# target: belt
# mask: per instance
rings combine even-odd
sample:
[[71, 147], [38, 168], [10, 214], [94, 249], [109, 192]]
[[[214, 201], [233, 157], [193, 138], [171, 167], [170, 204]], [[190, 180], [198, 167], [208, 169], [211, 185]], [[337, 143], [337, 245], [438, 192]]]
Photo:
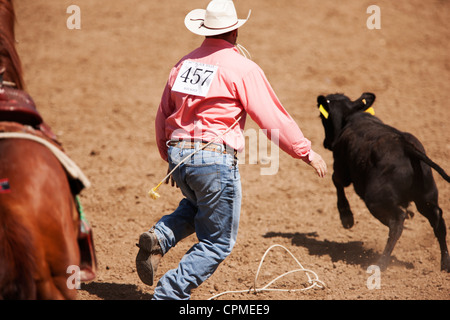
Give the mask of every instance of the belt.
[[237, 151], [236, 150], [226, 146], [225, 144], [221, 144], [211, 143], [207, 146], [208, 142], [198, 141], [188, 141], [184, 140], [178, 141], [169, 140], [166, 144], [168, 146], [176, 147], [180, 148], [189, 149], [201, 149], [207, 151], [211, 151], [224, 154], [230, 154], [235, 156], [237, 155]]

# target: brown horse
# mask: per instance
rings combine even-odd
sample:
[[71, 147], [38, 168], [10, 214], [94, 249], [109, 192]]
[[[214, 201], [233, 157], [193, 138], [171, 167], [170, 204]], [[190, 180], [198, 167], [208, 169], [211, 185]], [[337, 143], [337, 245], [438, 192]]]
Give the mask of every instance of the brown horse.
[[[76, 278], [76, 266], [80, 266], [80, 251], [78, 243], [80, 218], [74, 197], [73, 186], [69, 181], [67, 173], [61, 163], [47, 147], [40, 143], [23, 138], [9, 139], [0, 138], [0, 299], [75, 299], [77, 282], [70, 280]], [[0, 0], [0, 69], [4, 69], [3, 84], [0, 80], [0, 103], [12, 105], [17, 112], [12, 113], [0, 112], [0, 131], [11, 131], [4, 128], [20, 128], [19, 117], [28, 122], [27, 131], [34, 132], [49, 141], [46, 136], [38, 112], [31, 107], [32, 101], [23, 91], [23, 81], [19, 58], [15, 49], [14, 26], [15, 19], [12, 0]], [[74, 265], [75, 269], [67, 269]]]

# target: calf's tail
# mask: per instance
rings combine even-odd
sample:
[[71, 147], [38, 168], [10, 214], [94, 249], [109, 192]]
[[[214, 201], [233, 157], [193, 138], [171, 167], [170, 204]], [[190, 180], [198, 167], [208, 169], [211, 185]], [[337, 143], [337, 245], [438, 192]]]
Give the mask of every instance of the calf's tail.
[[409, 142], [407, 142], [406, 145], [406, 150], [409, 154], [418, 159], [422, 161], [434, 169], [448, 182], [450, 182], [450, 177], [444, 170], [444, 169], [430, 159], [423, 151], [419, 150], [416, 146]]

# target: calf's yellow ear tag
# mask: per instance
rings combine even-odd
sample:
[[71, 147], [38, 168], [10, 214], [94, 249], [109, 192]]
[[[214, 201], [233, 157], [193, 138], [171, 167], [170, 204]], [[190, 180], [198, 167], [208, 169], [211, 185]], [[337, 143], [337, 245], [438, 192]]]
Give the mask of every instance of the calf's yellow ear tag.
[[326, 118], [324, 119], [328, 119], [329, 114], [325, 109], [323, 106], [323, 105], [320, 104], [319, 106], [319, 110], [321, 114]]
[[374, 111], [373, 107], [371, 107], [365, 110], [365, 112], [372, 114], [370, 115], [375, 115], [375, 111]]
[[[374, 111], [373, 107], [370, 107], [364, 111], [372, 115], [375, 115], [375, 111]], [[366, 100], [364, 99], [362, 99], [362, 101], [366, 106]]]

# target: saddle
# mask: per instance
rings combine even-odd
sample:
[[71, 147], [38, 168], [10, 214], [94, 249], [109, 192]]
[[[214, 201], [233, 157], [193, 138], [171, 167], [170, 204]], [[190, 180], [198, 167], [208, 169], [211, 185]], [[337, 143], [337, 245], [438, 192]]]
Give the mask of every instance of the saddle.
[[8, 87], [2, 87], [0, 90], [0, 119], [4, 121], [8, 121], [17, 122], [23, 124], [29, 125], [34, 127], [40, 125], [43, 121], [42, 117], [37, 110], [34, 102], [30, 96], [24, 91]]
[[19, 124], [30, 126], [39, 131], [52, 140], [56, 142], [57, 138], [48, 125], [44, 123], [43, 119], [37, 109], [33, 100], [25, 91], [9, 87], [1, 86], [0, 82], [0, 121], [20, 123]]
[[[43, 119], [38, 111], [32, 98], [24, 91], [4, 85], [1, 69], [0, 71], [0, 133], [5, 132], [16, 132], [30, 134], [46, 140], [63, 152], [65, 151], [57, 138], [48, 125], [44, 123]], [[93, 240], [92, 230], [84, 215], [81, 205], [79, 201], [78, 195], [84, 187], [79, 180], [72, 179], [68, 176], [70, 188], [75, 198], [77, 209], [80, 215], [80, 222], [78, 239], [77, 239], [80, 252], [81, 281], [87, 281], [92, 280], [96, 277], [97, 262]]]

